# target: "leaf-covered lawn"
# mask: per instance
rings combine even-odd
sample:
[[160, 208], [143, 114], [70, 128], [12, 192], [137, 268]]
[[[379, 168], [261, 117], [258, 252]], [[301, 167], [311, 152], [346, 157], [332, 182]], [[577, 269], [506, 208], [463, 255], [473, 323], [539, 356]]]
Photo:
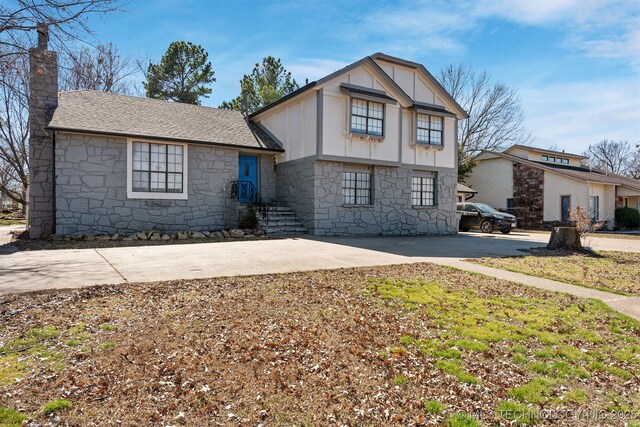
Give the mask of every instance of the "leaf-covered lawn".
[[466, 260], [488, 266], [569, 283], [582, 286], [625, 294], [640, 295], [640, 253], [605, 251], [598, 252], [597, 256], [557, 251], [541, 250], [529, 250], [530, 255], [520, 257], [471, 259]]
[[[25, 417], [36, 422], [32, 425], [99, 426], [328, 425], [507, 425], [513, 417], [526, 424], [580, 426], [598, 423], [575, 417], [553, 420], [537, 418], [538, 410], [602, 410], [607, 424], [623, 426], [626, 421], [616, 411], [637, 418], [640, 405], [640, 323], [617, 314], [598, 302], [548, 292], [428, 264], [288, 274], [111, 286], [0, 297], [0, 424], [19, 425]], [[481, 420], [471, 419], [470, 414], [482, 414]]]

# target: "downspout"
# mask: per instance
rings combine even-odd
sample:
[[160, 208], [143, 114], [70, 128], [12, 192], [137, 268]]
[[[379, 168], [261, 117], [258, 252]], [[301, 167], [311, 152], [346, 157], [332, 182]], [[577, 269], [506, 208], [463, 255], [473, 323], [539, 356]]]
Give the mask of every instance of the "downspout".
[[53, 233], [57, 233], [57, 219], [56, 196], [56, 143], [56, 138], [57, 132], [53, 130], [52, 141], [52, 215]]

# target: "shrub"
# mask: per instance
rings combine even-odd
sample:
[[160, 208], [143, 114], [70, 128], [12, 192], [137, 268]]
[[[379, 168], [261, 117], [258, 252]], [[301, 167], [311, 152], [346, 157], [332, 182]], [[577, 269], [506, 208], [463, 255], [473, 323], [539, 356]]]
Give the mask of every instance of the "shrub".
[[635, 228], [640, 227], [640, 213], [638, 210], [628, 207], [622, 207], [615, 210], [615, 220], [618, 227], [623, 228]]
[[239, 228], [244, 229], [254, 229], [257, 224], [257, 215], [255, 206], [251, 203], [246, 209], [238, 224]]

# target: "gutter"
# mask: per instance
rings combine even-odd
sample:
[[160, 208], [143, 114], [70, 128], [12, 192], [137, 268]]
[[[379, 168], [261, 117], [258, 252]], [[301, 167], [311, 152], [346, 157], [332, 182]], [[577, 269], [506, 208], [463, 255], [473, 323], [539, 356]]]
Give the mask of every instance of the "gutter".
[[150, 135], [130, 134], [122, 132], [109, 132], [81, 129], [54, 127], [44, 128], [47, 130], [63, 132], [116, 137], [153, 139], [159, 141], [188, 143], [191, 144], [213, 146], [238, 149], [248, 149], [280, 153], [285, 151], [281, 148], [274, 148], [258, 147], [247, 145], [246, 146], [242, 145], [229, 144], [206, 141], [191, 140], [182, 138], [170, 137], [165, 137]]

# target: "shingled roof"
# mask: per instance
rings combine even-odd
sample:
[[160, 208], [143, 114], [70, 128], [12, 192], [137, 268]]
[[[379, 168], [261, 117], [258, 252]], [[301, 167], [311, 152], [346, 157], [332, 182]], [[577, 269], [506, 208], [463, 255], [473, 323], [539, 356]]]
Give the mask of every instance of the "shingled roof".
[[68, 131], [129, 137], [141, 137], [154, 139], [255, 149], [282, 152], [283, 148], [259, 125], [252, 122], [248, 123], [240, 112], [124, 95], [86, 90], [63, 92], [58, 94], [58, 105], [47, 128], [58, 131]]
[[586, 168], [549, 163], [533, 161], [502, 152], [486, 150], [483, 153], [494, 155], [510, 160], [573, 178], [596, 183], [618, 185], [622, 185], [636, 190], [640, 190], [640, 180], [630, 178], [615, 174], [606, 174], [598, 170], [590, 170]]

